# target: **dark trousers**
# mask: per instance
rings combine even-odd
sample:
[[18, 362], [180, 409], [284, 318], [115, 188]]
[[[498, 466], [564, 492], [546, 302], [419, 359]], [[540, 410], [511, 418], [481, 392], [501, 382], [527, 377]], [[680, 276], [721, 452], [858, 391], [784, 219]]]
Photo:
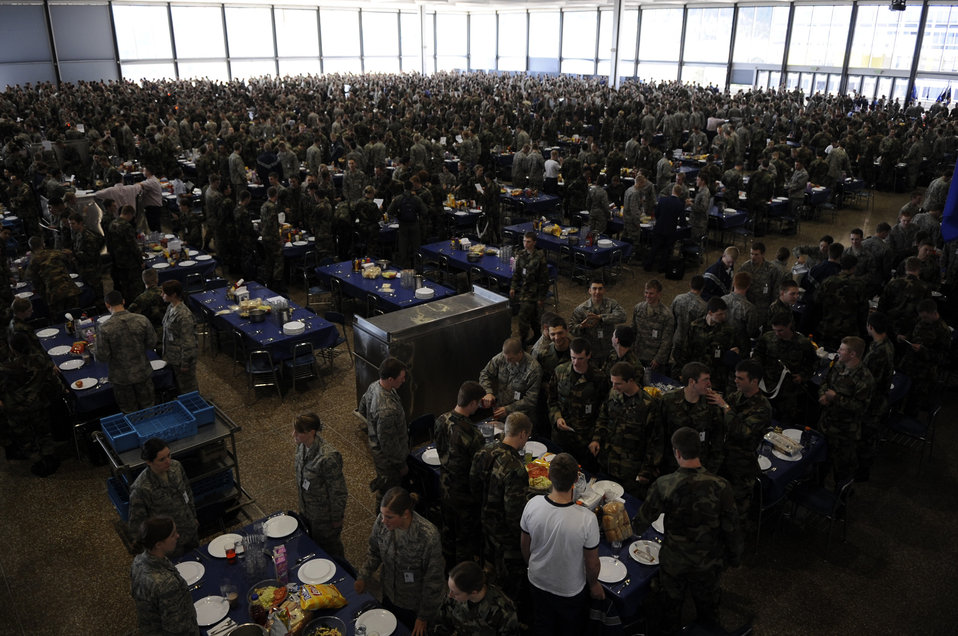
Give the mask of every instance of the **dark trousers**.
[[155, 231], [157, 232], [161, 230], [161, 222], [163, 210], [163, 206], [145, 206], [145, 214], [148, 226], [151, 231]]
[[586, 633], [586, 625], [588, 617], [589, 599], [588, 589], [584, 588], [580, 593], [572, 597], [561, 597], [540, 589], [530, 584], [531, 591], [534, 604], [534, 633], [543, 636], [580, 636]]
[[675, 242], [674, 234], [660, 234], [652, 232], [650, 250], [644, 265], [646, 271], [651, 271], [653, 267], [657, 267], [659, 271], [665, 271]]
[[543, 187], [542, 189], [544, 193], [552, 195], [558, 195], [558, 178], [545, 178], [543, 182]]

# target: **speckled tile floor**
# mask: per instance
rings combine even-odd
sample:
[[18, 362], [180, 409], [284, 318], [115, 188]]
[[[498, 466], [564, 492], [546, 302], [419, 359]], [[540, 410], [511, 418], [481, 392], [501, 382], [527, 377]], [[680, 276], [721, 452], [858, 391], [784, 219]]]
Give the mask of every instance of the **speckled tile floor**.
[[[871, 481], [856, 487], [848, 543], [834, 542], [827, 557], [823, 556], [824, 535], [785, 523], [778, 532], [764, 535], [759, 550], [750, 549], [743, 565], [725, 575], [725, 617], [730, 624], [742, 617], [753, 617], [757, 634], [958, 634], [957, 586], [951, 571], [958, 560], [956, 441], [954, 400], [949, 393], [945, 417], [941, 418], [935, 457], [918, 477], [913, 456], [900, 456], [887, 447]], [[0, 605], [0, 635], [108, 635], [133, 633], [136, 615], [129, 594], [130, 557], [111, 528], [116, 515], [106, 493], [107, 468], [69, 459], [54, 477], [42, 480], [30, 476], [29, 464], [0, 462], [0, 591], [7, 601]], [[357, 405], [353, 371], [344, 355], [303, 391], [291, 390], [283, 401], [264, 390], [255, 400], [224, 355], [215, 358], [206, 352], [199, 363], [200, 386], [242, 429], [236, 439], [243, 484], [265, 513], [296, 507], [291, 418], [302, 411], [318, 411], [327, 426], [326, 436], [343, 454], [349, 497], [343, 536], [348, 559], [358, 564], [364, 557], [369, 530], [377, 512], [367, 484], [373, 475], [365, 439], [350, 413]], [[764, 240], [771, 255], [781, 245], [814, 243], [826, 232], [846, 242], [848, 230], [857, 226], [870, 233], [879, 220], [893, 223], [904, 196], [877, 193], [872, 210], [842, 210], [834, 220], [804, 223], [796, 237], [767, 236]], [[609, 288], [608, 294], [629, 310], [639, 300], [648, 275], [633, 266], [634, 275]], [[560, 282], [561, 313], [566, 316], [586, 296], [583, 286]], [[685, 281], [664, 281], [666, 300], [687, 289], [688, 270]], [[706, 265], [719, 256], [714, 247], [706, 257]]]

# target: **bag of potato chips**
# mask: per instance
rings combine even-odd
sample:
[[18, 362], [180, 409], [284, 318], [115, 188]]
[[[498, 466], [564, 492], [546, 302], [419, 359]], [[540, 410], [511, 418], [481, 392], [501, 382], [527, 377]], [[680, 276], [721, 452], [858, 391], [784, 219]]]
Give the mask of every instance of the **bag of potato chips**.
[[301, 588], [300, 596], [301, 596], [300, 602], [302, 610], [337, 609], [347, 605], [347, 601], [334, 584], [312, 585], [308, 584]]

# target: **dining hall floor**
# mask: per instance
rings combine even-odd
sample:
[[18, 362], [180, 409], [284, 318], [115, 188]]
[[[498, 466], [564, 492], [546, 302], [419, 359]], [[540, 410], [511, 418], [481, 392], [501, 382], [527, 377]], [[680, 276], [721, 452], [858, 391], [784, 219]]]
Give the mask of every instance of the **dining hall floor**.
[[[788, 521], [764, 533], [758, 549], [750, 538], [742, 567], [729, 571], [724, 578], [723, 618], [728, 626], [752, 617], [756, 634], [958, 634], [958, 584], [952, 571], [958, 560], [958, 437], [954, 391], [947, 391], [933, 458], [917, 474], [917, 455], [883, 447], [870, 482], [855, 485], [846, 544], [835, 538], [826, 556], [822, 530], [806, 531]], [[69, 458], [52, 478], [38, 480], [29, 473], [29, 463], [0, 461], [0, 579], [5, 602], [0, 605], [0, 635], [121, 635], [135, 632], [135, 610], [129, 594], [130, 557], [112, 528], [117, 515], [105, 492], [109, 468]], [[356, 406], [355, 381], [345, 354], [304, 391], [291, 390], [284, 401], [265, 391], [255, 400], [225, 355], [213, 358], [208, 351], [200, 357], [198, 373], [202, 393], [215, 401], [243, 430], [236, 435], [243, 484], [264, 514], [296, 507], [291, 422], [295, 413], [318, 411], [326, 425], [325, 437], [342, 452], [349, 495], [343, 538], [349, 560], [360, 564], [377, 509], [367, 486], [373, 475], [365, 436], [350, 413]], [[877, 193], [868, 209], [842, 209], [835, 218], [803, 223], [797, 236], [766, 235], [769, 257], [782, 245], [815, 244], [827, 232], [846, 244], [849, 229], [862, 226], [868, 236], [879, 221], [893, 222], [906, 196]], [[639, 300], [649, 275], [633, 264], [630, 275], [608, 288], [607, 294], [628, 310]], [[575, 305], [586, 298], [585, 287], [564, 279], [560, 282], [561, 314], [568, 317]], [[666, 301], [686, 289], [691, 270], [683, 281], [664, 281]], [[700, 270], [718, 258], [719, 250], [713, 246]], [[302, 300], [302, 290], [293, 288], [293, 300]]]

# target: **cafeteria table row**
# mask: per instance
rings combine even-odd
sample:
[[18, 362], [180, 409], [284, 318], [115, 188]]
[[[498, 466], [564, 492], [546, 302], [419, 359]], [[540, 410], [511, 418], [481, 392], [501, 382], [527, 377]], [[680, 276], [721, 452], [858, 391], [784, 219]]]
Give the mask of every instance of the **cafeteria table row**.
[[522, 216], [529, 217], [535, 217], [544, 216], [551, 217], [557, 215], [561, 215], [561, 206], [562, 200], [559, 196], [542, 193], [541, 192], [531, 197], [524, 194], [514, 195], [508, 190], [500, 195], [500, 201], [505, 204], [519, 211]]
[[[116, 410], [116, 404], [112, 386], [108, 379], [108, 365], [92, 357], [86, 358], [80, 355], [73, 354], [69, 351], [76, 340], [63, 323], [35, 331], [40, 341], [41, 345], [58, 368], [69, 387], [75, 402], [76, 413], [80, 415], [102, 410]], [[174, 387], [172, 371], [153, 350], [146, 352], [154, 369], [152, 375], [155, 390], [158, 395]]]
[[157, 271], [158, 284], [171, 280], [176, 280], [182, 283], [186, 282], [188, 275], [198, 274], [204, 279], [213, 276], [218, 265], [218, 261], [204, 251], [190, 248], [187, 253], [188, 257], [173, 264], [169, 263], [162, 252], [148, 251], [144, 252], [144, 265]]
[[[513, 273], [510, 263], [502, 261], [499, 255], [486, 253], [481, 256], [478, 261], [469, 261], [469, 251], [452, 248], [450, 241], [441, 241], [420, 246], [420, 253], [425, 257], [438, 260], [442, 257], [448, 257], [449, 266], [457, 271], [466, 272], [477, 270], [482, 276], [494, 280], [501, 288], [507, 288], [511, 283]], [[557, 276], [557, 271], [553, 263], [548, 263], [550, 280], [554, 280]]]
[[[55, 319], [60, 316], [49, 316], [49, 308], [45, 298], [35, 290], [33, 283], [29, 281], [20, 281], [12, 285], [13, 291], [16, 297], [23, 298], [30, 300], [33, 307], [33, 318], [49, 317]], [[76, 307], [91, 307], [97, 300], [93, 288], [79, 279], [79, 275], [75, 273], [69, 274], [80, 291]]]
[[[579, 237], [580, 241], [578, 245], [570, 245], [567, 239], [555, 236], [549, 233], [538, 231], [537, 236], [537, 247], [549, 251], [558, 252], [564, 247], [570, 247], [572, 252], [584, 255], [587, 263], [592, 267], [601, 267], [611, 264], [614, 253], [621, 252], [624, 261], [628, 259], [632, 251], [632, 243], [610, 239], [611, 245], [606, 247], [597, 245], [589, 246], [584, 245], [584, 237]], [[525, 232], [534, 230], [532, 221], [519, 224], [507, 226], [503, 229], [504, 237], [507, 241], [521, 244], [521, 239]]]
[[[200, 608], [205, 618], [200, 625], [203, 634], [214, 630], [228, 619], [239, 625], [253, 622], [249, 612], [248, 592], [258, 583], [275, 578], [275, 571], [271, 557], [275, 547], [284, 545], [286, 549], [289, 584], [303, 585], [301, 575], [307, 567], [307, 572], [322, 572], [314, 578], [302, 575], [313, 581], [323, 580], [335, 586], [348, 603], [339, 609], [314, 610], [310, 620], [323, 616], [336, 616], [346, 624], [348, 634], [352, 634], [357, 616], [371, 610], [378, 611], [382, 607], [368, 591], [361, 594], [354, 591], [355, 570], [347, 563], [330, 556], [309, 537], [302, 518], [294, 512], [280, 512], [254, 521], [235, 532], [220, 536], [181, 557], [175, 565], [190, 587], [194, 604]], [[267, 536], [264, 550], [267, 554], [260, 564], [250, 563], [250, 557], [243, 552], [237, 555], [234, 563], [229, 563], [222, 550], [222, 545], [231, 539], [237, 541], [254, 532], [257, 523], [264, 524]], [[238, 597], [232, 610], [224, 603], [220, 587], [226, 583], [236, 587]], [[406, 636], [412, 632], [399, 622], [392, 634], [396, 636]]]
[[[220, 288], [191, 294], [186, 302], [194, 313], [200, 312], [213, 327], [221, 331], [240, 332], [248, 349], [261, 349], [269, 352], [274, 362], [291, 359], [293, 346], [301, 342], [310, 342], [317, 349], [329, 348], [337, 342], [339, 334], [336, 326], [297, 304], [289, 300], [290, 319], [304, 323], [305, 331], [296, 335], [287, 335], [271, 314], [267, 316], [265, 322], [253, 323], [239, 315], [235, 301], [226, 297], [229, 288]], [[280, 295], [256, 282], [250, 282], [246, 286], [251, 298], [269, 299]]]
[[365, 278], [360, 271], [354, 271], [353, 261], [345, 261], [317, 267], [315, 272], [321, 284], [333, 291], [334, 296], [339, 295], [366, 302], [375, 297], [377, 308], [385, 312], [389, 312], [414, 306], [455, 295], [456, 291], [448, 287], [431, 282], [426, 285], [435, 291], [434, 296], [429, 298], [418, 298], [414, 289], [402, 287], [399, 275], [400, 269], [390, 266], [383, 271], [396, 273], [396, 277], [388, 279], [378, 276], [374, 278]]

